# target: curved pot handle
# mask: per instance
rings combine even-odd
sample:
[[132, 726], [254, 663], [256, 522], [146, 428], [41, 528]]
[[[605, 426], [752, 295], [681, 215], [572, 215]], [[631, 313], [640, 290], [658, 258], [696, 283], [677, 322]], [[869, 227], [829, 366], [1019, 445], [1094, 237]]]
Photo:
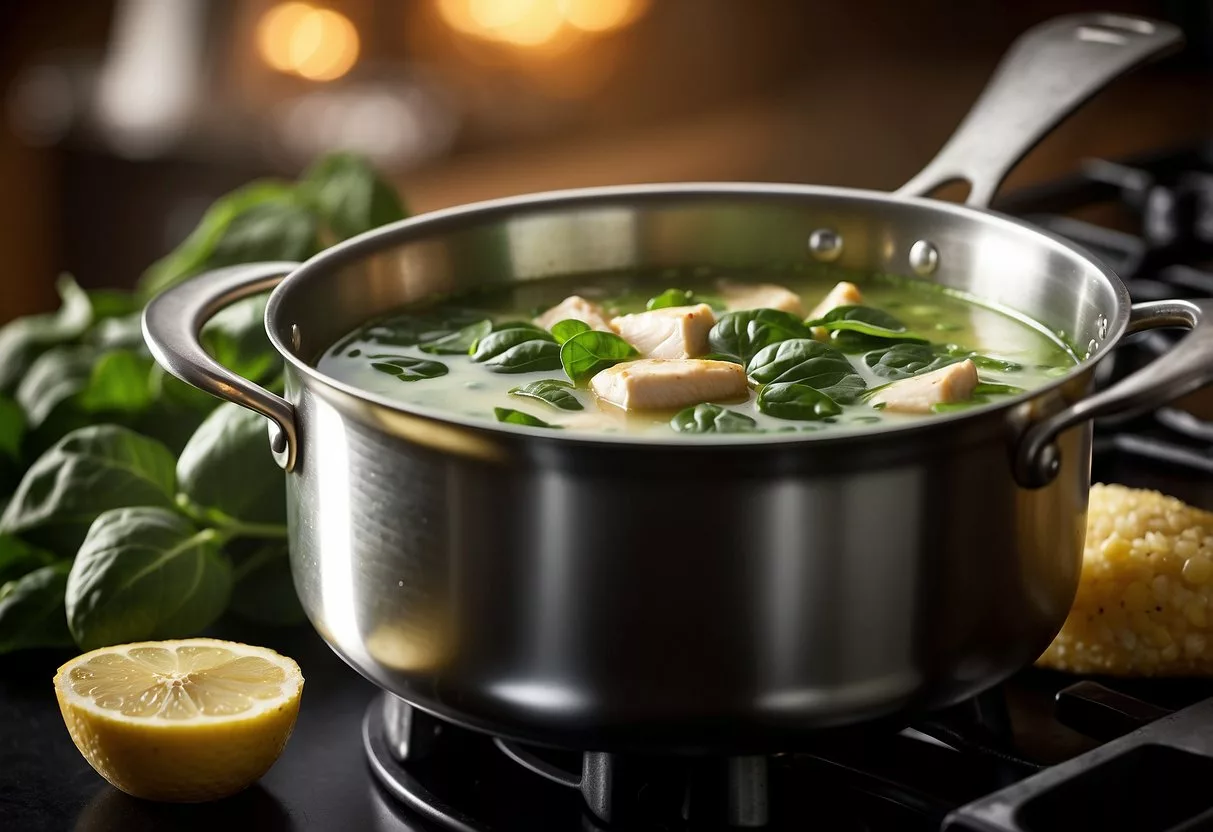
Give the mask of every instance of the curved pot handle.
[[1085, 13], [1059, 17], [1034, 27], [1016, 41], [1001, 62], [985, 90], [940, 152], [924, 169], [895, 193], [901, 196], [921, 196], [946, 183], [962, 179], [972, 183], [966, 204], [985, 208], [1009, 170], [1058, 123], [1116, 77], [1156, 55], [1178, 48], [1184, 42], [1181, 30], [1171, 24], [1117, 14]]
[[214, 270], [190, 279], [158, 294], [145, 308], [142, 321], [144, 337], [156, 361], [171, 374], [191, 385], [222, 399], [239, 404], [270, 419], [270, 444], [275, 459], [285, 471], [291, 471], [295, 465], [297, 442], [294, 407], [284, 399], [228, 370], [208, 354], [199, 340], [200, 331], [206, 322], [222, 309], [239, 300], [271, 289], [301, 264], [291, 262], [271, 262], [236, 266]]
[[1036, 488], [1048, 484], [1056, 476], [1060, 463], [1060, 453], [1055, 444], [1056, 437], [1065, 430], [1083, 421], [1113, 414], [1133, 415], [1153, 408], [1164, 402], [1189, 394], [1213, 381], [1213, 300], [1171, 300], [1134, 304], [1126, 334], [1164, 327], [1185, 327], [1192, 330], [1175, 348], [1159, 359], [1108, 388], [1030, 426], [1020, 439], [1015, 461], [1015, 477], [1023, 488]]

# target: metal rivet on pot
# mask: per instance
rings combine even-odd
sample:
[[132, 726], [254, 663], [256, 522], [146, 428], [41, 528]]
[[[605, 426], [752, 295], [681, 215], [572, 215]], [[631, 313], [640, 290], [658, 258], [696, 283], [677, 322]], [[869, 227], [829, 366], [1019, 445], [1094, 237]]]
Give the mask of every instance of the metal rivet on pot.
[[912, 246], [909, 253], [909, 264], [913, 271], [921, 276], [927, 276], [935, 272], [939, 262], [939, 254], [937, 248], [927, 240], [918, 240]]
[[297, 352], [300, 350], [301, 342], [301, 333], [298, 324], [291, 324], [291, 341], [293, 349]]
[[1098, 349], [1098, 342], [1093, 339], [1089, 343], [1087, 349], [1087, 357], [1089, 357], [1095, 353]]
[[824, 262], [832, 262], [840, 256], [843, 246], [843, 241], [840, 235], [833, 230], [824, 228], [815, 230], [809, 235], [808, 247], [815, 258]]
[[1101, 314], [1097, 318], [1096, 325], [1097, 323], [1097, 337], [1101, 340], [1107, 337], [1109, 327], [1109, 323], [1107, 318]]

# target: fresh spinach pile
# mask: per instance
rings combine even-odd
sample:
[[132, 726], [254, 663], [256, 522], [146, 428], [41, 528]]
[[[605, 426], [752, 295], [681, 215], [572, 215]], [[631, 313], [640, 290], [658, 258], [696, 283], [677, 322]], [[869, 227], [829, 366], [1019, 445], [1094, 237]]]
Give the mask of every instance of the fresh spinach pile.
[[[60, 308], [55, 313], [24, 317], [0, 328], [0, 651], [76, 645], [85, 649], [130, 641], [186, 636], [202, 630], [227, 610], [274, 624], [302, 621], [302, 611], [292, 589], [286, 555], [286, 514], [283, 476], [269, 454], [264, 418], [195, 390], [159, 369], [142, 340], [140, 316], [146, 301], [162, 290], [209, 269], [248, 262], [303, 260], [336, 242], [406, 216], [397, 192], [360, 157], [339, 153], [320, 160], [297, 181], [256, 181], [216, 201], [187, 240], [141, 275], [136, 291], [83, 291], [69, 276], [59, 279]], [[203, 342], [214, 357], [236, 373], [280, 391], [282, 363], [263, 332], [264, 295], [239, 302], [220, 313], [203, 331]], [[434, 369], [398, 361], [385, 363], [395, 374], [423, 376]]]

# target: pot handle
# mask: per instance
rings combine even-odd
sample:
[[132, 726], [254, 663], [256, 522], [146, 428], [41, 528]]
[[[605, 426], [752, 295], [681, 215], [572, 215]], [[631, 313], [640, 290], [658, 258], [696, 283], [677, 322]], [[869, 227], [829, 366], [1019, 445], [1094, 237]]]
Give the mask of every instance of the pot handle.
[[208, 272], [167, 289], [152, 299], [144, 310], [142, 321], [144, 337], [153, 356], [165, 370], [185, 382], [217, 397], [243, 406], [268, 418], [271, 450], [278, 465], [288, 472], [295, 466], [297, 441], [294, 407], [283, 398], [231, 372], [208, 354], [199, 340], [200, 329], [220, 310], [242, 299], [271, 289], [301, 264], [292, 262], [271, 262], [227, 267]]
[[1060, 468], [1060, 454], [1054, 440], [1061, 432], [1083, 421], [1113, 414], [1133, 415], [1153, 408], [1164, 402], [1189, 394], [1213, 381], [1213, 300], [1169, 300], [1133, 304], [1126, 334], [1163, 327], [1184, 327], [1191, 330], [1165, 358], [1155, 361], [1106, 389], [1030, 426], [1020, 439], [1015, 462], [1015, 477], [1023, 488], [1037, 488], [1051, 483]]
[[1011, 47], [977, 101], [946, 144], [926, 167], [895, 193], [900, 196], [924, 196], [941, 185], [964, 179], [972, 185], [965, 203], [986, 208], [1005, 176], [1053, 127], [1112, 80], [1157, 54], [1176, 50], [1183, 42], [1182, 30], [1171, 24], [1118, 14], [1084, 13], [1059, 17], [1040, 24], [1022, 35]]

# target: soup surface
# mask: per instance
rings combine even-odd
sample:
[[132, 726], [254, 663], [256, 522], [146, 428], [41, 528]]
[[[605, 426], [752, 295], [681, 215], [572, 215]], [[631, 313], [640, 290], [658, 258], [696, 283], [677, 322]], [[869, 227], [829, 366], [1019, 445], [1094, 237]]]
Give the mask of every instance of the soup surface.
[[939, 413], [994, 404], [1066, 373], [1076, 363], [1072, 351], [1042, 327], [924, 282], [885, 277], [840, 282], [817, 277], [700, 275], [660, 291], [653, 279], [613, 275], [538, 281], [466, 293], [402, 310], [358, 328], [323, 353], [316, 367], [334, 379], [399, 401], [466, 417], [581, 433], [693, 439], [713, 436], [874, 429], [938, 417]]

